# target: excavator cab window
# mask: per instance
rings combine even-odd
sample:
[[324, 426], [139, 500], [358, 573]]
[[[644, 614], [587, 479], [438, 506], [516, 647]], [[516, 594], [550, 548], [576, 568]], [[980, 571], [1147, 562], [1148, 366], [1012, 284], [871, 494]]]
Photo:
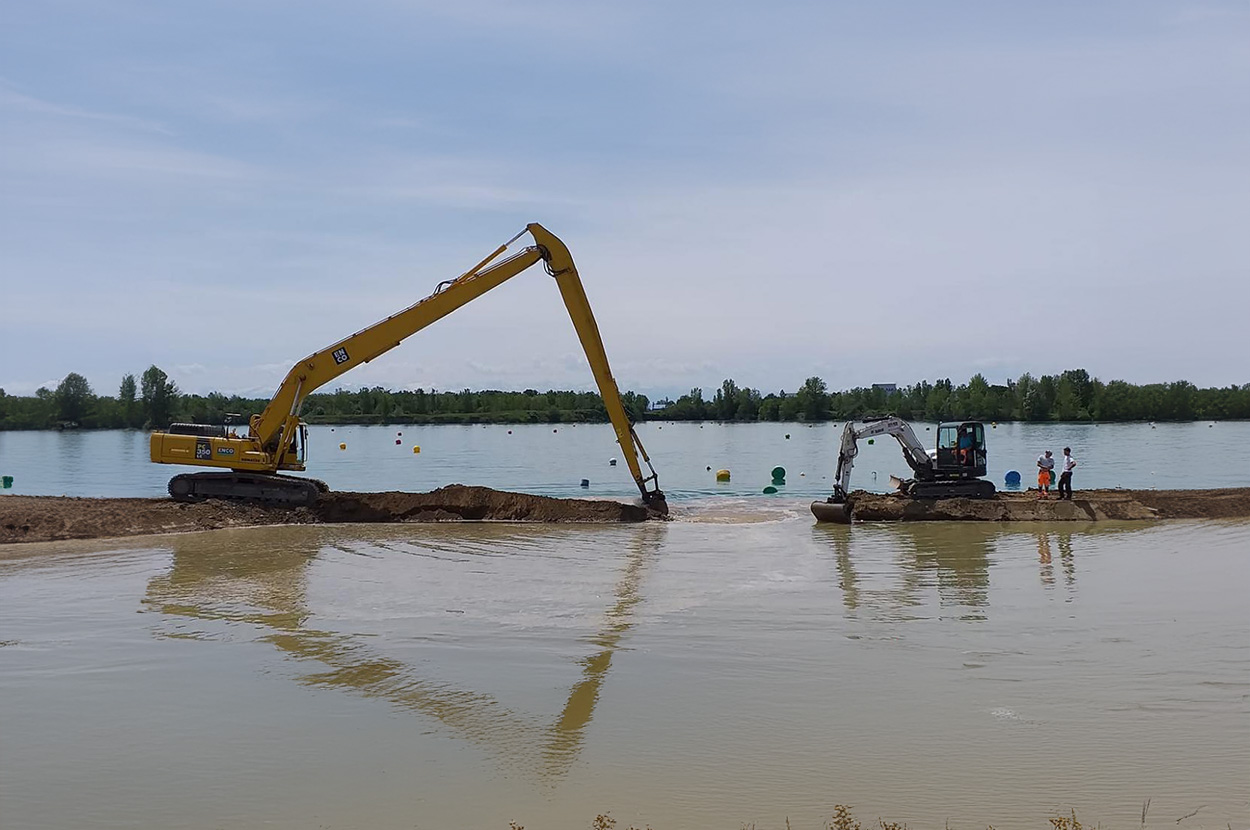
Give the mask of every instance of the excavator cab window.
[[984, 474], [986, 463], [986, 449], [983, 423], [977, 422], [967, 422], [959, 425], [958, 430], [958, 449], [956, 457], [958, 466], [966, 469], [968, 473], [975, 476]]
[[938, 431], [937, 458], [937, 466], [944, 468], [952, 467], [958, 465], [959, 435], [959, 428], [956, 424], [940, 425]]

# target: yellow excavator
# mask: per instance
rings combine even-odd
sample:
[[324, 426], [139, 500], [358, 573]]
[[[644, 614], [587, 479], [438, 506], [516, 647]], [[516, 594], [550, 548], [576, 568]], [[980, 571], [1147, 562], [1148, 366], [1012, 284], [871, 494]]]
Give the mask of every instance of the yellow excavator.
[[[222, 472], [201, 472], [176, 475], [169, 481], [168, 490], [174, 500], [189, 502], [218, 498], [302, 506], [310, 504], [327, 488], [321, 481], [284, 475], [278, 471], [304, 471], [308, 427], [299, 419], [300, 408], [309, 394], [354, 367], [386, 353], [408, 337], [540, 262], [555, 280], [586, 355], [627, 464], [646, 504], [657, 512], [668, 513], [664, 495], [658, 488], [658, 477], [622, 403], [589, 302], [568, 249], [558, 238], [536, 223], [531, 224], [460, 277], [440, 283], [432, 294], [410, 307], [304, 358], [291, 369], [262, 413], [251, 416], [246, 434], [240, 434], [229, 426], [174, 423], [168, 430], [151, 433], [150, 454], [152, 462], [226, 469]], [[535, 243], [508, 257], [500, 258], [527, 231]], [[644, 476], [639, 457], [650, 472]]]

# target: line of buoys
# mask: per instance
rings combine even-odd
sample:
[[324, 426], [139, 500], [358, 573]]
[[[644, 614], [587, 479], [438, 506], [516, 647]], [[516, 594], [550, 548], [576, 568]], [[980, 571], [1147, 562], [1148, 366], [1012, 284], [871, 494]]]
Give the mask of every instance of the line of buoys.
[[715, 474], [716, 481], [722, 483], [729, 482], [731, 477], [730, 471], [727, 469], [718, 469]]

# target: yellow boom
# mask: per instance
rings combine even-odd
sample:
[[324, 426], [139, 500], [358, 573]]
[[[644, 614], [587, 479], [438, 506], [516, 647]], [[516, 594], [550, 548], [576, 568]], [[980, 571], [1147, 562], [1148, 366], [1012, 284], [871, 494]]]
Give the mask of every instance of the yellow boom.
[[[227, 469], [233, 472], [177, 475], [168, 485], [173, 498], [192, 501], [215, 497], [306, 504], [317, 496], [318, 482], [276, 474], [281, 470], [303, 471], [307, 429], [298, 416], [307, 395], [356, 366], [370, 361], [399, 345], [405, 339], [541, 261], [554, 278], [584, 350], [626, 462], [646, 504], [665, 512], [666, 507], [654, 468], [625, 411], [589, 302], [567, 246], [536, 222], [526, 227], [536, 243], [509, 257], [498, 259], [524, 232], [505, 243], [462, 276], [440, 284], [432, 294], [412, 306], [303, 359], [291, 369], [262, 413], [251, 417], [246, 436], [225, 427], [181, 424], [151, 434], [151, 461]], [[643, 474], [641, 463], [646, 463], [650, 475]]]

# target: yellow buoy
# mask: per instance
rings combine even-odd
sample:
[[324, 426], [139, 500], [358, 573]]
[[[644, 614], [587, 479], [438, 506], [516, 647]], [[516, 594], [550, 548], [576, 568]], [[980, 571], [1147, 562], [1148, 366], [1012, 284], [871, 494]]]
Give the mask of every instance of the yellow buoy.
[[346, 443], [340, 443], [339, 445], [339, 449], [341, 450], [345, 450], [346, 448]]
[[414, 454], [418, 454], [422, 451], [419, 445], [414, 445], [412, 450]]
[[716, 471], [715, 477], [717, 482], [730, 482], [730, 471], [727, 469], [721, 469]]

